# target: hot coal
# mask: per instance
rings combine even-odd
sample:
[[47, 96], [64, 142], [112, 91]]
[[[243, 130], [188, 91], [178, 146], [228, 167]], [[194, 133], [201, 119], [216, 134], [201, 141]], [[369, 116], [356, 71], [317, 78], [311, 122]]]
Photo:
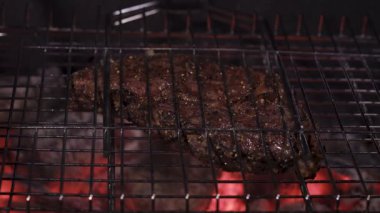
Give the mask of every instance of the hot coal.
[[[172, 68], [168, 57], [164, 55], [156, 55], [148, 58], [147, 69], [143, 69], [146, 65], [143, 56], [132, 56], [126, 57], [121, 61], [123, 67], [119, 67], [119, 63], [111, 60], [110, 73], [110, 93], [115, 111], [124, 110], [130, 120], [138, 126], [145, 127], [150, 123], [154, 127], [176, 127], [176, 111], [178, 111], [179, 123], [183, 135], [182, 139], [189, 147], [192, 153], [204, 162], [211, 158], [216, 164], [229, 171], [240, 171], [257, 172], [270, 170], [276, 173], [283, 171], [293, 166], [296, 161], [303, 177], [313, 177], [318, 169], [319, 153], [314, 137], [310, 137], [307, 142], [312, 154], [305, 160], [301, 139], [292, 133], [267, 132], [261, 136], [259, 132], [239, 131], [227, 131], [234, 128], [249, 129], [263, 128], [274, 130], [284, 129], [285, 125], [290, 129], [296, 129], [297, 125], [279, 76], [275, 74], [258, 72], [248, 69], [252, 76], [253, 86], [249, 83], [245, 68], [238, 66], [225, 66], [225, 80], [227, 91], [225, 91], [223, 73], [219, 65], [209, 59], [199, 59], [199, 77], [197, 71], [196, 64], [190, 56], [177, 56], [173, 58]], [[72, 106], [73, 110], [84, 109], [93, 109], [94, 104], [103, 105], [103, 71], [89, 67], [72, 74]], [[157, 132], [164, 140], [175, 141], [177, 136], [175, 131], [162, 130]], [[301, 126], [310, 127], [310, 122], [301, 105]], [[203, 88], [203, 112], [201, 109], [197, 81], [198, 76]], [[147, 73], [149, 77], [150, 98], [146, 92]], [[206, 127], [220, 129], [221, 131], [211, 130], [206, 133], [202, 131]], [[174, 83], [172, 79], [170, 69], [174, 69]], [[175, 108], [173, 97], [179, 102]], [[121, 101], [120, 91], [124, 94]], [[176, 92], [172, 93], [173, 85]], [[94, 87], [97, 78], [97, 88]], [[261, 126], [256, 123], [257, 118]], [[123, 75], [120, 80], [121, 70]], [[205, 124], [203, 125], [203, 115]]]
[[[5, 194], [0, 196], [0, 207], [5, 208], [10, 201], [10, 207], [23, 209], [27, 208], [26, 197], [30, 194], [30, 208], [35, 209], [69, 212], [107, 212], [108, 206], [108, 194], [107, 185], [109, 181], [107, 157], [103, 156], [103, 140], [102, 115], [85, 112], [69, 112], [65, 115], [64, 104], [59, 104], [53, 98], [65, 97], [64, 76], [54, 69], [46, 71], [44, 84], [42, 84], [41, 75], [18, 76], [18, 84], [23, 86], [16, 87], [15, 94], [17, 98], [13, 104], [14, 111], [10, 118], [10, 130], [0, 129], [0, 151], [5, 157], [4, 171], [1, 192]], [[124, 128], [117, 128], [112, 135], [115, 144], [114, 187], [114, 196], [117, 209], [121, 209], [121, 204], [127, 210], [145, 211], [150, 209], [163, 210], [186, 210], [186, 203], [185, 199], [186, 191], [190, 196], [189, 201], [189, 208], [193, 210], [205, 209], [210, 199], [192, 199], [191, 195], [212, 195], [215, 189], [213, 184], [198, 183], [201, 180], [212, 179], [210, 167], [195, 169], [191, 167], [202, 166], [199, 161], [187, 153], [183, 151], [183, 160], [185, 164], [181, 164], [180, 145], [175, 143], [170, 144], [158, 142], [156, 138], [152, 138], [151, 144], [143, 131]], [[13, 91], [11, 82], [15, 78], [9, 77], [0, 82], [3, 87], [0, 93], [2, 97], [10, 97]], [[0, 114], [1, 122], [7, 123], [11, 110]], [[11, 101], [2, 101], [2, 106], [11, 108]], [[154, 193], [157, 197], [153, 208], [151, 197]], [[124, 201], [119, 200], [122, 194], [126, 194]], [[180, 197], [178, 198], [162, 197], [168, 195]], [[24, 125], [33, 125], [37, 128], [29, 128]], [[14, 192], [23, 193], [11, 196]], [[128, 128], [133, 128], [130, 124], [126, 124]], [[10, 138], [5, 140], [8, 132]], [[94, 129], [94, 121], [98, 127]], [[11, 191], [12, 183], [15, 188]], [[185, 191], [185, 177], [187, 186]], [[11, 128], [17, 126], [22, 128]], [[64, 85], [57, 85], [57, 82]]]
[[[14, 139], [9, 146], [12, 150], [8, 161], [17, 163], [16, 176], [24, 180], [16, 182], [25, 186], [23, 192], [27, 192], [28, 184], [31, 183], [31, 192], [42, 193], [56, 193], [56, 196], [32, 196], [32, 206], [48, 209], [56, 209], [60, 206], [65, 211], [84, 211], [89, 210], [88, 200], [80, 197], [93, 195], [92, 210], [100, 212], [108, 209], [107, 197], [108, 193], [107, 188], [108, 174], [107, 159], [103, 154], [103, 131], [99, 129], [95, 131], [91, 128], [71, 129], [54, 129], [24, 130], [16, 131], [12, 133], [20, 136], [20, 140]], [[148, 142], [147, 137], [139, 130], [124, 130], [121, 137], [120, 130], [115, 133], [115, 162], [115, 195], [117, 202], [122, 194], [142, 198], [138, 199], [129, 198], [124, 201], [124, 209], [143, 210], [152, 209], [151, 195], [156, 194], [155, 210], [186, 210], [185, 198], [184, 175], [193, 180], [211, 179], [211, 169], [199, 170], [187, 169], [184, 174], [178, 160], [180, 151], [178, 146], [167, 146], [163, 143], [154, 142], [152, 147]], [[194, 195], [212, 195], [214, 188], [212, 184], [189, 184], [188, 193]], [[70, 120], [77, 122], [87, 122], [93, 119], [91, 113], [72, 113]], [[197, 210], [207, 207], [209, 199], [190, 199], [190, 209]], [[184, 152], [184, 159], [187, 165], [201, 165], [198, 161]], [[158, 154], [146, 154], [151, 148], [154, 152], [175, 153], [176, 157], [172, 157]], [[178, 199], [170, 198], [160, 198], [160, 195], [182, 196]], [[24, 206], [24, 202], [20, 203], [15, 202], [14, 207]], [[64, 197], [60, 203], [58, 198], [61, 193]], [[5, 177], [12, 177], [12, 169]], [[125, 152], [121, 158], [122, 147]], [[121, 145], [122, 136], [125, 142]], [[60, 178], [63, 178], [62, 188]], [[151, 174], [151, 167], [155, 168]], [[103, 119], [98, 115], [98, 120]]]
[[[127, 159], [124, 163], [128, 165], [136, 165], [133, 167], [124, 167], [125, 174], [125, 179], [130, 181], [126, 181], [126, 189], [125, 193], [131, 195], [144, 195], [144, 198], [138, 199], [133, 199], [130, 209], [142, 211], [153, 208], [158, 211], [186, 211], [186, 202], [188, 202], [189, 210], [195, 211], [205, 209], [210, 201], [210, 199], [196, 199], [192, 197], [199, 195], [211, 197], [215, 189], [214, 185], [210, 182], [213, 180], [211, 168], [209, 167], [202, 168], [202, 163], [188, 153], [183, 153], [183, 159], [181, 159], [180, 152], [180, 148], [177, 144], [161, 143], [153, 140], [151, 145], [146, 141], [140, 141], [138, 150], [144, 150], [148, 153], [150, 148], [153, 150], [153, 154], [146, 153], [126, 154]], [[164, 198], [159, 196], [173, 196], [173, 198]], [[152, 196], [156, 196], [154, 204], [152, 202]], [[211, 183], [199, 183], [202, 181], [208, 181]], [[188, 200], [184, 199], [188, 193]]]

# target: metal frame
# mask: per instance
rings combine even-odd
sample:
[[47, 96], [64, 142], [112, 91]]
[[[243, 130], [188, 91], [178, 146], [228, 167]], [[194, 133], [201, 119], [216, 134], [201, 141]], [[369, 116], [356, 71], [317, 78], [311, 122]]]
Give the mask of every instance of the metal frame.
[[[273, 26], [265, 19], [256, 14], [246, 14], [215, 8], [202, 11], [206, 19], [205, 32], [196, 32], [193, 28], [193, 11], [176, 11], [175, 15], [185, 18], [184, 31], [172, 32], [169, 28], [168, 14], [174, 11], [162, 10], [156, 15], [162, 15], [163, 30], [158, 32], [149, 31], [148, 19], [156, 16], [145, 17], [145, 11], [141, 11], [141, 31], [128, 31], [122, 27], [110, 28], [111, 20], [103, 29], [100, 25], [102, 6], [98, 6], [97, 29], [82, 29], [74, 25], [77, 15], [73, 14], [73, 24], [70, 29], [54, 28], [51, 24], [54, 18], [52, 12], [47, 21], [48, 25], [30, 28], [30, 5], [25, 8], [25, 26], [21, 28], [9, 28], [2, 18], [0, 30], [8, 35], [0, 45], [1, 49], [17, 48], [16, 63], [0, 60], [0, 70], [10, 69], [14, 78], [11, 84], [0, 83], [0, 89], [12, 88], [11, 96], [0, 97], [0, 101], [10, 101], [10, 108], [0, 110], [9, 114], [6, 120], [0, 123], [0, 128], [7, 130], [1, 135], [5, 140], [1, 158], [0, 189], [4, 181], [11, 182], [10, 190], [0, 193], [9, 197], [5, 205], [0, 207], [1, 211], [20, 210], [30, 212], [46, 211], [65, 212], [64, 201], [68, 197], [87, 198], [88, 208], [82, 212], [96, 211], [94, 201], [102, 198], [107, 199], [107, 211], [129, 212], [125, 205], [131, 199], [150, 199], [151, 207], [147, 212], [160, 211], [156, 199], [185, 199], [183, 211], [196, 212], [191, 205], [191, 199], [217, 199], [216, 211], [220, 211], [220, 204], [222, 200], [235, 198], [244, 201], [246, 212], [259, 212], [263, 210], [251, 205], [256, 199], [274, 199], [275, 212], [287, 212], [281, 207], [287, 199], [297, 198], [303, 200], [304, 207], [298, 211], [316, 211], [314, 200], [324, 199], [335, 202], [335, 210], [341, 210], [341, 203], [348, 199], [359, 199], [366, 203], [364, 211], [370, 211], [380, 198], [380, 191], [374, 192], [371, 184], [380, 185], [380, 177], [368, 177], [362, 169], [379, 169], [380, 143], [379, 139], [380, 111], [377, 106], [380, 102], [380, 39], [369, 16], [363, 17], [359, 36], [352, 28], [347, 18], [342, 17], [338, 26], [330, 28], [339, 30], [332, 32], [327, 26], [328, 22], [324, 16], [320, 17], [314, 36], [303, 16], [296, 17], [295, 32], [287, 32], [279, 15], [275, 17]], [[254, 131], [261, 135], [262, 144], [266, 143], [265, 136], [268, 132], [285, 133], [290, 131], [304, 136], [312, 134], [316, 136], [324, 157], [322, 169], [327, 170], [328, 180], [305, 180], [295, 171], [296, 179], [287, 179], [271, 173], [266, 180], [255, 180], [248, 174], [241, 172], [242, 180], [218, 180], [218, 171], [211, 161], [212, 143], [208, 144], [210, 159], [209, 165], [190, 164], [184, 159], [185, 147], [180, 138], [183, 130], [179, 121], [179, 104], [176, 96], [175, 75], [172, 57], [179, 53], [191, 54], [194, 59], [197, 71], [199, 104], [202, 112], [203, 128], [199, 130], [205, 133], [212, 130], [231, 132], [234, 138], [237, 131]], [[86, 122], [71, 122], [68, 107], [70, 76], [76, 69], [89, 65], [75, 59], [92, 55], [97, 60], [103, 59], [107, 63], [95, 65], [104, 71], [105, 79], [109, 78], [109, 68], [108, 57], [116, 55], [121, 68], [122, 58], [129, 54], [141, 54], [151, 49], [169, 53], [173, 106], [176, 112], [176, 127], [136, 127], [130, 124], [114, 122], [109, 103], [103, 107], [103, 123], [97, 120], [97, 99], [94, 100], [93, 120]], [[262, 129], [258, 118], [256, 129], [238, 129], [233, 126], [232, 106], [228, 106], [232, 129], [211, 129], [205, 125], [203, 97], [204, 89], [200, 80], [198, 58], [202, 53], [218, 59], [225, 80], [222, 56], [234, 52], [246, 69], [247, 80], [252, 81], [247, 67], [281, 73], [287, 87], [291, 92], [295, 115], [299, 118], [295, 101], [303, 102], [312, 120], [313, 129], [287, 129], [285, 121], [283, 129]], [[161, 180], [154, 178], [157, 167], [153, 165], [153, 154], [173, 154], [173, 152], [181, 157], [177, 164], [159, 166], [164, 167], [180, 167], [184, 177], [179, 179]], [[55, 86], [45, 84], [48, 67], [51, 63], [65, 69], [65, 97], [44, 96], [44, 90]], [[34, 73], [29, 72], [23, 73], [28, 55], [39, 51], [43, 60], [38, 97], [30, 98], [31, 78]], [[177, 132], [179, 151], [153, 150], [152, 132], [159, 129], [169, 129]], [[122, 136], [125, 130], [146, 130], [148, 138], [137, 138], [149, 146], [149, 150], [123, 150], [130, 139], [121, 136], [118, 150], [114, 135], [118, 131]], [[60, 163], [18, 162], [19, 156], [30, 150], [33, 154], [47, 152], [61, 154]], [[63, 121], [58, 123], [41, 120], [41, 114], [51, 112], [49, 108], [43, 108], [42, 102], [52, 102], [57, 100], [64, 101], [64, 107], [53, 111], [64, 116]], [[146, 180], [136, 180], [116, 175], [116, 168], [122, 170], [135, 167], [148, 167], [150, 177]], [[150, 183], [150, 193], [144, 194], [116, 193], [115, 184], [125, 187], [127, 183]], [[185, 193], [178, 195], [165, 195], [155, 192], [155, 183], [182, 183]], [[42, 166], [60, 166], [60, 178], [32, 178], [32, 170]], [[65, 166], [90, 167], [90, 179], [74, 178], [65, 178]], [[66, 181], [76, 181], [90, 184], [88, 193], [68, 194], [63, 190]], [[222, 183], [244, 184], [244, 195], [221, 195], [218, 185]], [[187, 173], [188, 168], [210, 168], [212, 180], [192, 180]], [[35, 192], [32, 186], [36, 182], [52, 182], [59, 182], [59, 193]], [[132, 153], [149, 154], [150, 161], [149, 165], [129, 164], [122, 159]], [[212, 184], [215, 191], [204, 195], [192, 195], [189, 188], [191, 183]], [[66, 163], [66, 153], [92, 153], [89, 163]], [[63, 140], [60, 149], [40, 149], [37, 144], [45, 137]], [[67, 148], [67, 141], [74, 138], [91, 140], [90, 148], [75, 150]], [[331, 184], [334, 193], [314, 196], [310, 191], [310, 185]], [[53, 197], [60, 202], [58, 206], [46, 207], [33, 205], [33, 200], [44, 196]], [[281, 194], [279, 187], [283, 184], [298, 184], [301, 195]], [[255, 192], [250, 188], [252, 184], [273, 184], [276, 190], [269, 194]], [[358, 177], [346, 180], [337, 179], [333, 173], [340, 169], [353, 171]], [[360, 194], [345, 194], [339, 189], [342, 184], [360, 186]], [[147, 101], [151, 100], [149, 81], [148, 57], [145, 62]], [[63, 130], [63, 135], [41, 136], [38, 132], [51, 129]], [[94, 184], [107, 182], [107, 194], [97, 194]], [[99, 167], [107, 168], [107, 179], [96, 177], [94, 170]], [[92, 135], [70, 135], [70, 130], [92, 129]], [[30, 149], [21, 146], [21, 141], [31, 136], [33, 143]], [[18, 168], [28, 166], [28, 177], [17, 175]], [[342, 141], [342, 149], [332, 150], [328, 148], [335, 141]], [[26, 109], [27, 101], [37, 101], [36, 111]], [[97, 162], [95, 154], [105, 154], [108, 163]], [[18, 197], [23, 197], [25, 205], [15, 207], [13, 202]], [[27, 121], [26, 114], [36, 112], [36, 120]], [[16, 191], [16, 185], [25, 182], [26, 191]], [[373, 163], [365, 165], [360, 160], [362, 156], [367, 156]], [[16, 90], [20, 87], [26, 87], [24, 94], [20, 98]], [[22, 113], [19, 123], [12, 120], [15, 113]], [[109, 82], [105, 81], [105, 104], [108, 96]], [[23, 101], [23, 107], [19, 110], [14, 108], [16, 101]], [[330, 159], [341, 155], [345, 164]], [[19, 85], [18, 79], [26, 76], [26, 85]], [[223, 32], [217, 31], [220, 24], [229, 30]], [[335, 122], [323, 127], [325, 118]], [[96, 140], [103, 140], [103, 149], [98, 147]], [[141, 43], [127, 42], [132, 38], [139, 39]], [[36, 34], [38, 39], [27, 38], [30, 33]], [[15, 159], [7, 159], [10, 153], [16, 153]], [[13, 172], [8, 174], [5, 167], [13, 167]], [[227, 85], [224, 81], [224, 91], [228, 99]], [[355, 150], [362, 146], [373, 147], [363, 150]], [[121, 109], [119, 117], [126, 117]], [[24, 134], [33, 130], [32, 136]], [[148, 105], [148, 111], [151, 119], [151, 109]], [[2, 5], [0, 11], [4, 11], [6, 6]], [[177, 45], [176, 40], [184, 41]], [[104, 132], [100, 137], [97, 131]], [[359, 141], [360, 147], [353, 144]], [[119, 153], [121, 160], [115, 158]], [[121, 69], [120, 76], [126, 71]], [[17, 142], [17, 146], [10, 145]]]

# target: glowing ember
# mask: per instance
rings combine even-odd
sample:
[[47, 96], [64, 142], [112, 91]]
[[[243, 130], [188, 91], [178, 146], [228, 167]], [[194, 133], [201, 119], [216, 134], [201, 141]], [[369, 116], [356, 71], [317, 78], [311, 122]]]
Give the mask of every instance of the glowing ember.
[[[59, 180], [47, 181], [39, 186], [31, 186], [31, 191], [42, 192], [48, 194], [54, 194], [57, 196], [47, 196], [43, 200], [39, 200], [38, 196], [33, 196], [30, 202], [41, 203], [52, 206], [55, 208], [61, 200], [64, 212], [67, 208], [85, 211], [90, 207], [82, 203], [92, 201], [91, 207], [93, 211], [102, 211], [107, 208], [107, 165], [107, 160], [103, 155], [98, 153], [93, 156], [93, 163], [97, 166], [65, 166], [64, 175], [65, 180], [62, 185]], [[247, 193], [254, 195], [262, 193], [264, 189], [266, 194], [279, 193], [279, 199], [252, 199], [250, 206], [251, 210], [268, 211], [275, 211], [277, 206], [282, 210], [288, 210], [303, 209], [305, 205], [303, 195], [301, 192], [299, 183], [280, 183], [277, 188], [257, 185], [252, 187], [251, 191], [245, 192], [243, 186], [241, 173], [235, 172], [221, 172], [218, 178], [219, 181], [232, 182], [237, 183], [217, 183], [218, 192], [214, 192], [213, 197], [206, 207], [206, 211], [226, 211], [237, 212], [246, 211], [246, 197]], [[307, 188], [310, 196], [342, 195], [354, 193], [355, 187], [355, 183], [350, 182], [354, 177], [335, 171], [337, 170], [331, 170], [331, 174], [333, 179], [338, 182], [335, 189], [327, 169], [324, 168], [319, 171], [313, 181], [306, 181]], [[4, 179], [1, 181], [0, 196], [0, 207], [4, 209], [6, 206], [25, 208], [27, 197], [28, 187], [27, 183], [17, 180], [10, 180]], [[355, 198], [349, 199], [341, 199], [338, 206], [335, 198], [312, 198], [313, 205], [320, 204], [331, 210], [350, 211], [362, 211], [363, 204], [362, 199]], [[135, 206], [139, 200], [123, 199], [120, 198], [120, 202], [116, 202], [116, 209], [137, 210]], [[13, 175], [15, 167], [12, 165], [7, 165], [3, 164], [3, 177], [11, 178]], [[367, 186], [369, 191], [373, 194], [380, 195], [380, 184], [374, 183]], [[4, 150], [6, 142], [5, 137], [8, 131], [0, 129], [0, 134], [4, 136], [0, 138], [0, 149]], [[52, 173], [52, 178], [60, 178], [62, 174], [59, 167], [55, 167], [48, 171]], [[66, 159], [66, 163], [77, 163], [82, 161], [89, 162], [82, 152], [81, 157], [75, 160]], [[28, 173], [22, 165], [17, 166], [17, 174], [27, 175]], [[11, 136], [7, 142], [7, 146], [11, 148]], [[227, 196], [238, 196], [243, 198], [230, 198]], [[116, 156], [116, 161], [120, 162], [119, 156]], [[9, 152], [7, 157], [12, 156], [12, 152]], [[198, 209], [205, 206], [196, 205]], [[88, 195], [88, 197], [78, 196], [80, 195]], [[14, 194], [12, 197], [8, 194]], [[9, 211], [12, 213], [16, 211]]]
[[[246, 211], [244, 202], [240, 199], [234, 198], [221, 198], [219, 199], [212, 199], [206, 211], [216, 211], [217, 209], [217, 204], [219, 201], [219, 211], [231, 211], [235, 212], [240, 211]], [[219, 196], [240, 196], [244, 194], [244, 188], [242, 184], [240, 183], [220, 183], [219, 182], [218, 187]], [[242, 180], [241, 173], [235, 172], [222, 172], [218, 179], [222, 181], [237, 181]], [[214, 196], [218, 196], [215, 193]]]
[[[8, 180], [3, 180], [2, 179], [1, 184], [0, 193], [1, 191], [0, 200], [0, 207], [4, 207], [8, 205], [8, 200], [9, 202], [10, 196], [7, 194], [10, 194], [12, 186], [12, 181]], [[14, 180], [13, 185], [13, 192], [25, 192], [26, 190], [26, 186]], [[3, 171], [3, 177], [7, 177], [5, 176], [11, 177], [13, 173], [14, 169], [12, 166], [5, 165], [1, 165], [4, 166]], [[25, 201], [26, 197], [27, 196], [21, 196], [17, 195], [19, 196], [13, 196], [13, 202], [20, 202]], [[6, 137], [4, 136], [5, 137], [0, 137], [0, 150], [4, 150], [6, 143]], [[6, 135], [7, 133], [6, 129], [1, 129], [0, 132], [1, 135]], [[9, 138], [7, 142], [8, 146], [11, 142], [11, 138]], [[11, 134], [14, 132], [11, 130], [9, 130], [9, 134]], [[10, 213], [14, 212], [15, 211], [10, 211]]]

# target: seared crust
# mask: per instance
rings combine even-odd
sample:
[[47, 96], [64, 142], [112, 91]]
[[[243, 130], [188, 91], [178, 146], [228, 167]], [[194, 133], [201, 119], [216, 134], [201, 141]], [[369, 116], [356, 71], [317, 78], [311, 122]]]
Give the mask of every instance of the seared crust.
[[[200, 159], [206, 161], [210, 159], [210, 153], [214, 162], [227, 170], [233, 171], [242, 170], [250, 172], [266, 171], [271, 170], [277, 173], [283, 171], [297, 162], [302, 176], [307, 177], [313, 177], [319, 168], [320, 153], [313, 136], [308, 137], [306, 142], [310, 148], [311, 152], [306, 158], [302, 151], [301, 139], [294, 133], [288, 133], [274, 130], [282, 130], [285, 126], [289, 129], [297, 129], [297, 124], [289, 105], [289, 101], [285, 93], [283, 85], [278, 75], [255, 71], [238, 66], [224, 66], [225, 80], [219, 65], [207, 59], [200, 59], [197, 68], [191, 56], [177, 56], [173, 58], [172, 68], [167, 55], [157, 55], [148, 58], [145, 64], [143, 56], [133, 56], [125, 57], [122, 62], [122, 83], [120, 84], [121, 69], [118, 62], [111, 60], [110, 87], [114, 110], [118, 111], [122, 108], [128, 116], [129, 120], [139, 126], [148, 127], [150, 122], [152, 127], [169, 128], [174, 129], [177, 125], [176, 109], [181, 132], [181, 138], [189, 147], [191, 152]], [[97, 73], [97, 103], [101, 108], [103, 97], [103, 73], [92, 68], [86, 68], [73, 74], [72, 83], [73, 108], [92, 109], [94, 104], [95, 96], [94, 73]], [[165, 140], [170, 141], [177, 140], [177, 130], [161, 130], [157, 133]], [[301, 124], [306, 128], [311, 126], [310, 120], [300, 104]], [[147, 77], [149, 77], [150, 101], [146, 92], [147, 85]], [[200, 79], [202, 103], [200, 100], [197, 79]], [[173, 70], [175, 81], [172, 81], [171, 68]], [[252, 86], [248, 80], [248, 75], [252, 78]], [[120, 91], [123, 91], [123, 100], [120, 99]], [[268, 130], [261, 133], [257, 130], [264, 129]]]

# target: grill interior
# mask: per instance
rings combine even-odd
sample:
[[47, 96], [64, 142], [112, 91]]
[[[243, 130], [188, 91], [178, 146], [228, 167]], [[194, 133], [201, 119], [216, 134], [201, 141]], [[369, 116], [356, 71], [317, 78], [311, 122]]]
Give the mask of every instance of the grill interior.
[[[176, 10], [162, 9], [151, 15], [144, 10], [133, 15], [140, 15], [138, 20], [118, 26], [124, 17], [109, 17], [102, 9], [102, 5], [98, 5], [90, 26], [84, 26], [79, 12], [73, 12], [71, 27], [56, 27], [53, 21], [57, 18], [51, 10], [44, 24], [36, 24], [33, 18], [33, 7], [26, 3], [25, 8], [23, 26], [8, 26], [5, 18], [1, 19], [0, 56], [0, 135], [1, 155], [0, 210], [6, 212], [83, 212], [178, 211], [197, 212], [210, 211], [283, 212], [312, 211], [321, 212], [334, 210], [347, 211], [379, 211], [380, 190], [379, 149], [380, 107], [380, 39], [374, 27], [374, 22], [366, 15], [360, 20], [351, 20], [361, 24], [359, 28], [352, 27], [347, 16], [335, 20], [321, 15], [315, 23], [309, 21], [304, 16], [284, 17], [278, 15], [268, 20], [257, 14], [249, 14], [212, 7], [190, 10]], [[299, 176], [296, 168], [284, 174], [251, 174], [243, 172], [226, 173], [215, 167], [212, 163], [204, 164], [190, 155], [182, 143], [161, 143], [151, 135], [160, 127], [137, 127], [130, 123], [117, 121], [116, 117], [127, 117], [122, 114], [112, 116], [105, 111], [98, 113], [95, 105], [93, 112], [73, 112], [68, 110], [71, 73], [94, 63], [104, 70], [108, 70], [106, 60], [111, 56], [119, 60], [128, 55], [145, 55], [165, 52], [170, 59], [180, 54], [192, 55], [196, 58], [209, 57], [226, 64], [240, 65], [281, 75], [293, 99], [304, 104], [312, 120], [313, 129], [249, 129], [260, 134], [273, 134], [289, 131], [305, 135], [315, 135], [324, 157], [320, 171], [314, 180], [305, 180]], [[282, 19], [293, 20], [294, 25], [283, 25]], [[172, 127], [172, 131], [179, 132], [180, 127]], [[1, 11], [6, 11], [6, 4], [2, 4]]]

